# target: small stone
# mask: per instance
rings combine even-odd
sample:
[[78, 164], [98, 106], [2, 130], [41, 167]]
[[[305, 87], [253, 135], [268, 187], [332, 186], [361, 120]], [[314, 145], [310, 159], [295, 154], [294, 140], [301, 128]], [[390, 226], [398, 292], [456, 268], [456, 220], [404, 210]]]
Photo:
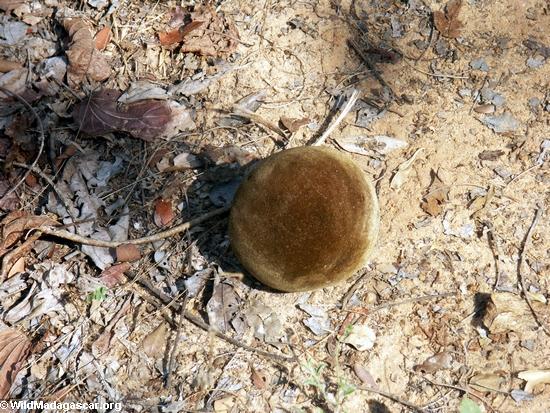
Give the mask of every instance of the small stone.
[[533, 57], [529, 57], [526, 62], [527, 66], [530, 68], [538, 68], [542, 66], [545, 62], [545, 60], [544, 56], [540, 55], [537, 55]]
[[496, 106], [498, 107], [503, 105], [504, 104], [506, 100], [504, 96], [500, 94], [496, 93], [493, 97], [492, 99], [492, 103]]
[[523, 340], [520, 342], [521, 346], [530, 351], [533, 351], [535, 347], [535, 343], [534, 340], [530, 339], [526, 340]]
[[536, 110], [540, 105], [541, 104], [541, 100], [540, 99], [536, 97], [533, 97], [528, 100], [529, 105], [532, 110]]
[[462, 98], [469, 97], [473, 94], [472, 93], [471, 89], [465, 88], [458, 90], [458, 93]]
[[489, 66], [488, 65], [483, 58], [477, 58], [479, 59], [474, 59], [474, 60], [470, 62], [470, 67], [473, 69], [480, 70], [486, 72], [489, 70]]

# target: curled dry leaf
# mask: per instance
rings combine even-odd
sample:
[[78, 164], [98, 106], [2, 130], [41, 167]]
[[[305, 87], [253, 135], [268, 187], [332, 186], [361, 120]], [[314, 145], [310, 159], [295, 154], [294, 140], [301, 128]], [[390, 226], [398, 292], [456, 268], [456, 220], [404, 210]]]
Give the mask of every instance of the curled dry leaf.
[[442, 352], [432, 356], [428, 358], [422, 363], [414, 366], [414, 371], [420, 371], [426, 373], [432, 373], [439, 370], [444, 369], [450, 369], [451, 365], [453, 359], [451, 354], [447, 352]]
[[162, 323], [144, 338], [142, 342], [142, 349], [148, 356], [153, 357], [162, 357], [163, 353], [162, 349], [166, 346], [169, 331], [166, 324]]
[[526, 381], [525, 389], [524, 390], [529, 393], [533, 392], [535, 386], [539, 384], [550, 384], [550, 370], [548, 369], [546, 370], [529, 370], [518, 373], [518, 378]]
[[[492, 334], [507, 333], [505, 332], [513, 331], [519, 334], [537, 329], [538, 325], [534, 319], [529, 307], [525, 300], [521, 297], [515, 294], [506, 292], [498, 292], [491, 295], [484, 310], [483, 323]], [[535, 309], [537, 309], [536, 303], [534, 303]]]
[[403, 184], [406, 180], [409, 174], [411, 168], [414, 162], [423, 148], [418, 148], [414, 153], [408, 160], [399, 165], [390, 181], [390, 188], [395, 189], [399, 189]]
[[0, 331], [0, 400], [8, 398], [10, 388], [30, 351], [31, 343], [27, 336], [17, 330], [11, 329]]
[[106, 26], [96, 33], [95, 38], [95, 48], [100, 51], [104, 50], [108, 43], [110, 42], [112, 34], [111, 35], [111, 30], [109, 26]]
[[160, 198], [155, 201], [154, 221], [157, 226], [162, 227], [169, 225], [175, 218], [175, 214], [173, 209], [172, 202]]
[[457, 38], [460, 34], [460, 29], [462, 28], [463, 24], [458, 18], [462, 4], [462, 0], [449, 0], [445, 6], [444, 11], [436, 11], [433, 13], [434, 23], [435, 26], [442, 36], [450, 38]]
[[0, 247], [0, 253], [15, 244], [20, 239], [30, 230], [38, 228], [44, 225], [56, 225], [55, 221], [47, 216], [39, 216], [29, 215], [21, 211], [14, 211], [4, 218], [1, 224], [2, 226], [2, 235]]
[[100, 275], [99, 280], [108, 287], [111, 288], [119, 284], [123, 283], [126, 279], [124, 272], [128, 271], [131, 267], [130, 263], [125, 262], [118, 264], [114, 265], [102, 271]]
[[141, 258], [141, 253], [139, 249], [136, 245], [132, 244], [124, 244], [116, 247], [116, 255], [117, 261], [122, 262], [132, 262], [137, 260]]
[[421, 204], [421, 208], [427, 213], [432, 216], [437, 216], [442, 212], [444, 203], [446, 203], [448, 200], [449, 187], [444, 184], [435, 171], [432, 170], [432, 182], [430, 186], [426, 195], [425, 195]]
[[164, 46], [168, 46], [179, 43], [190, 33], [194, 30], [202, 26], [203, 22], [201, 21], [193, 21], [188, 24], [182, 26], [177, 29], [166, 32], [159, 33], [159, 39], [160, 43]]
[[69, 48], [66, 53], [69, 63], [67, 78], [68, 82], [71, 87], [77, 87], [86, 75], [91, 79], [97, 81], [102, 81], [106, 79], [110, 76], [111, 68], [102, 54], [96, 50], [94, 40], [89, 25], [81, 19], [73, 18], [63, 20], [63, 27], [68, 31], [71, 41]]
[[92, 135], [99, 135], [116, 131], [125, 131], [136, 137], [149, 141], [161, 135], [164, 131], [172, 116], [170, 108], [165, 102], [149, 99], [135, 102], [125, 105], [117, 105], [117, 100], [121, 94], [118, 90], [104, 89], [93, 94], [88, 98], [77, 104], [73, 111], [73, 117], [82, 132]]
[[207, 56], [220, 56], [227, 55], [235, 51], [239, 37], [237, 30], [232, 22], [216, 12], [212, 6], [203, 6], [197, 8], [195, 12], [191, 13], [191, 21], [203, 23], [198, 27], [194, 28], [192, 32], [188, 33], [182, 46], [182, 52], [188, 52], [195, 53]]

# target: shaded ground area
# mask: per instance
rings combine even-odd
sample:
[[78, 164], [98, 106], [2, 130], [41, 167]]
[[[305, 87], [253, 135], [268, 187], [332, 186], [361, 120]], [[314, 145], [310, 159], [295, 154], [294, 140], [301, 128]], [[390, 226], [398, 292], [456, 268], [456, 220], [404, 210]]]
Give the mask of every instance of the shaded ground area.
[[[550, 7], [546, 1], [477, 0], [465, 1], [222, 1], [206, 5], [170, 2], [89, 1], [0, 1], [0, 103], [0, 206], [3, 210], [0, 289], [0, 398], [122, 403], [122, 411], [307, 412], [311, 411], [540, 412], [550, 411], [550, 245], [548, 237], [550, 122]], [[349, 153], [375, 184], [383, 217], [378, 244], [367, 267], [347, 282], [310, 293], [279, 294], [265, 288], [246, 275], [231, 252], [224, 211], [180, 231], [137, 246], [125, 241], [156, 233], [230, 205], [234, 191], [252, 163], [284, 148], [306, 145], [318, 138], [342, 111], [356, 89], [361, 97], [324, 143]], [[117, 249], [85, 244], [88, 238], [121, 244]], [[55, 222], [64, 226], [43, 234]]]

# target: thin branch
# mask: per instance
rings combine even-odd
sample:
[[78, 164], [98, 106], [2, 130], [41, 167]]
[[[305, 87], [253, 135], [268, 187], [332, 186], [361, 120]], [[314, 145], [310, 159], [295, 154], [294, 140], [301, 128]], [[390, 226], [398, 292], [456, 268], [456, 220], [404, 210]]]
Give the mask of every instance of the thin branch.
[[539, 319], [535, 311], [530, 298], [527, 292], [523, 275], [522, 274], [522, 265], [524, 261], [524, 256], [527, 249], [531, 241], [532, 234], [542, 215], [543, 211], [543, 207], [538, 207], [535, 213], [535, 215], [531, 224], [524, 239], [522, 247], [519, 256], [517, 267], [518, 280], [524, 297], [537, 324], [542, 328], [546, 335], [550, 336], [550, 331]]
[[[6, 94], [10, 95], [15, 98], [30, 110], [36, 119], [39, 127], [40, 133], [40, 144], [38, 152], [32, 164], [31, 163], [31, 168], [36, 167], [38, 161], [43, 151], [45, 143], [45, 133], [42, 121], [40, 117], [32, 106], [22, 97], [18, 94], [0, 86], [0, 91]], [[5, 194], [4, 193], [4, 197], [7, 197], [17, 190], [18, 187], [24, 182], [31, 171], [31, 169], [28, 169], [18, 183]]]
[[319, 146], [325, 143], [327, 138], [342, 121], [345, 117], [351, 110], [355, 104], [358, 99], [360, 94], [358, 90], [354, 89], [351, 95], [346, 104], [338, 116], [329, 127], [325, 130], [321, 136], [312, 143], [312, 146]]
[[140, 238], [121, 241], [106, 241], [78, 235], [65, 230], [58, 229], [50, 226], [40, 227], [36, 229], [49, 235], [86, 245], [90, 245], [98, 247], [111, 248], [115, 248], [121, 245], [128, 244], [139, 245], [159, 241], [173, 236], [214, 217], [229, 211], [230, 207], [222, 207], [209, 212], [203, 215], [169, 229], [152, 235]]
[[396, 395], [380, 390], [371, 387], [365, 386], [358, 386], [358, 389], [377, 394], [400, 404], [408, 408], [413, 411], [422, 413], [427, 412], [419, 406], [418, 406]]

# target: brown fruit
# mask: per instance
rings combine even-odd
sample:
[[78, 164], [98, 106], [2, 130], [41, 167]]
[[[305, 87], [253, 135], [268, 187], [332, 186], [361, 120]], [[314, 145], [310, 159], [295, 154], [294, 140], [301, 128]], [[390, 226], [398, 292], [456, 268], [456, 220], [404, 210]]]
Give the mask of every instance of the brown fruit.
[[375, 191], [360, 168], [346, 155], [326, 147], [300, 147], [280, 152], [263, 160], [241, 185], [237, 193], [232, 207], [229, 224], [229, 232], [234, 252], [244, 267], [261, 282], [275, 289], [283, 291], [304, 291], [325, 287], [346, 279], [363, 266], [376, 241], [379, 223], [379, 209]]

